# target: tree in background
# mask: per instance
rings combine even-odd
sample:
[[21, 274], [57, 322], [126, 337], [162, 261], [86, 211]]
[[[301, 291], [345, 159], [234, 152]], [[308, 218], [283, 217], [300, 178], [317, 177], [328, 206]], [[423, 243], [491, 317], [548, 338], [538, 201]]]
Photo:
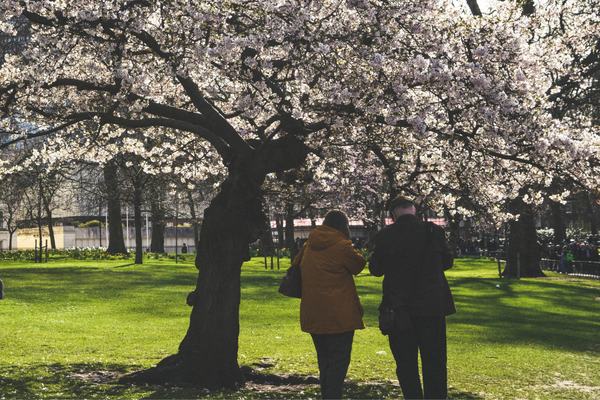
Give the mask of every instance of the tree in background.
[[23, 183], [22, 177], [17, 175], [8, 177], [0, 181], [0, 201], [3, 205], [1, 214], [2, 222], [9, 234], [8, 250], [11, 251], [13, 250], [12, 246], [14, 234], [28, 222], [26, 217], [27, 213], [25, 202], [25, 191], [26, 187]]

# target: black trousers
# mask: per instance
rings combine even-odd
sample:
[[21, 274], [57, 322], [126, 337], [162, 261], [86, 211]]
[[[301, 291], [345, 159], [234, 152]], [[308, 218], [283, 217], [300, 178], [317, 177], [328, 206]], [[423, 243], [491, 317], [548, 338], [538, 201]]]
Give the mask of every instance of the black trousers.
[[351, 353], [354, 335], [354, 331], [350, 331], [338, 334], [327, 334], [321, 335], [315, 334], [311, 334], [316, 349], [320, 374], [320, 382], [322, 399], [341, 399], [343, 385], [351, 359]]
[[[397, 367], [396, 372], [405, 399], [447, 399], [447, 354], [445, 317], [426, 317], [410, 316], [413, 327], [411, 331], [403, 332], [393, 331], [389, 336], [390, 348], [395, 359]], [[423, 384], [422, 388], [419, 373], [418, 357], [419, 352], [421, 357]]]

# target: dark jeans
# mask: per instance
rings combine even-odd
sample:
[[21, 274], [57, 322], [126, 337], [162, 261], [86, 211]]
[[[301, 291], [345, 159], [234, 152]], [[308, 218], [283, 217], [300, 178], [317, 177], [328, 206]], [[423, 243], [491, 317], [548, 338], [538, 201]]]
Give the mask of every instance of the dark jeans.
[[326, 335], [311, 334], [316, 349], [320, 374], [321, 395], [323, 399], [341, 399], [343, 385], [350, 362], [354, 331], [351, 331], [339, 334], [324, 334]]
[[[396, 361], [397, 368], [396, 373], [405, 399], [447, 399], [447, 358], [445, 317], [422, 317], [410, 316], [414, 329], [406, 332], [393, 332], [389, 334], [390, 348]], [[419, 351], [421, 356], [423, 383], [422, 390], [419, 372], [418, 357]]]

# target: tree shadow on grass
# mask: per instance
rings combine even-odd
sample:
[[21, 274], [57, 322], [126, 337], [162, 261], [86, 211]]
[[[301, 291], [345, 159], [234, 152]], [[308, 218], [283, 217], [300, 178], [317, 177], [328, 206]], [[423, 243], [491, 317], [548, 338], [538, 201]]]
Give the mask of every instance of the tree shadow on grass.
[[478, 341], [494, 343], [504, 343], [508, 345], [533, 344], [553, 347], [572, 352], [585, 351], [591, 335], [600, 328], [600, 322], [597, 317], [600, 305], [595, 299], [599, 288], [582, 285], [571, 285], [560, 282], [538, 279], [517, 280], [474, 278], [458, 278], [452, 280], [451, 284], [458, 312], [447, 320], [452, 324], [461, 324], [479, 327], [478, 334]]
[[[131, 397], [131, 387], [123, 385], [114, 385], [116, 379], [126, 373], [132, 366], [117, 364], [90, 364], [82, 363], [66, 364], [56, 363], [51, 365], [35, 364], [0, 367], [0, 386], [2, 390], [2, 394], [8, 398], [20, 398], [24, 399], [43, 398], [82, 398], [103, 397], [116, 398]], [[144, 393], [143, 389], [138, 388], [140, 393]]]
[[[40, 364], [30, 365], [17, 365], [0, 367], [0, 385], [3, 395], [8, 398], [98, 398], [188, 399], [193, 398], [228, 399], [234, 398], [255, 399], [293, 399], [318, 397], [320, 393], [319, 380], [315, 376], [279, 375], [257, 370], [249, 366], [241, 367], [247, 382], [245, 386], [236, 391], [230, 390], [208, 390], [202, 387], [172, 384], [139, 386], [119, 383], [119, 379], [134, 370], [136, 366], [123, 364], [77, 363], [70, 364], [57, 363], [49, 365]], [[350, 399], [393, 399], [402, 398], [399, 386], [394, 384], [374, 382], [345, 382], [344, 397]], [[482, 399], [473, 393], [456, 391], [451, 389], [449, 393], [451, 399]]]

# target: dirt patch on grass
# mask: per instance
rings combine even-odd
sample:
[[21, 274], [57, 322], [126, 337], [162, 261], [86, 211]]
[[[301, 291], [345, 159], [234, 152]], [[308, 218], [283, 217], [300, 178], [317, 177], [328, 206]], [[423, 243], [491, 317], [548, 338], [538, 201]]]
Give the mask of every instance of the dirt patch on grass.
[[[318, 378], [313, 376], [304, 377], [297, 374], [289, 374], [279, 375], [262, 372], [248, 366], [243, 366], [242, 371], [246, 380], [246, 385], [239, 390], [244, 391], [283, 393], [289, 392], [302, 391], [312, 387], [318, 387], [320, 383]], [[68, 374], [67, 378], [95, 384], [111, 384], [126, 374], [118, 371], [100, 370], [82, 370]], [[258, 369], [269, 368], [271, 365], [261, 364], [256, 366]]]
[[110, 371], [100, 370], [91, 371], [79, 370], [81, 371], [67, 375], [67, 378], [79, 380], [84, 382], [100, 384], [106, 384], [119, 378], [124, 375], [123, 373], [114, 371]]
[[559, 381], [552, 385], [539, 386], [540, 388], [553, 389], [561, 389], [574, 390], [582, 392], [596, 392], [600, 393], [600, 387], [595, 387], [591, 386], [581, 385], [569, 380], [565, 380], [563, 381]]

